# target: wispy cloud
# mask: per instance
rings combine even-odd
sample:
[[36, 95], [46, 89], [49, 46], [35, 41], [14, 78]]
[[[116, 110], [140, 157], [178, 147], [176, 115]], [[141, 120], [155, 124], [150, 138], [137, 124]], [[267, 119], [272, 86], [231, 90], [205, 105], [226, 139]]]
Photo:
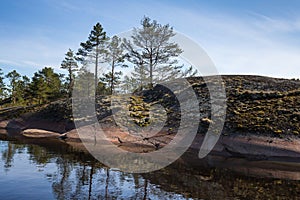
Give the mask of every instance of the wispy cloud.
[[10, 60], [0, 59], [0, 63], [3, 64], [10, 65], [14, 65], [17, 66], [22, 64], [19, 62], [14, 61]]
[[[141, 18], [145, 15], [158, 20], [161, 24], [169, 23], [178, 31], [187, 35], [202, 46], [215, 63], [221, 74], [256, 74], [280, 77], [300, 77], [299, 69], [300, 65], [300, 15], [271, 16], [252, 10], [244, 13], [224, 12], [212, 7], [202, 7], [200, 2], [197, 8], [187, 5], [183, 6], [178, 3], [174, 3], [163, 1], [153, 1], [150, 6], [138, 1], [130, 1], [106, 2], [92, 1], [87, 3], [79, 1], [62, 0], [64, 1], [46, 1], [49, 9], [60, 14], [58, 25], [48, 26], [40, 24], [28, 31], [26, 35], [20, 34], [16, 37], [2, 31], [0, 39], [1, 46], [0, 53], [0, 63], [16, 66], [22, 69], [31, 67], [38, 68], [45, 66], [52, 66], [59, 70], [61, 60], [68, 48], [77, 49], [80, 42], [86, 39], [92, 24], [98, 21], [103, 23], [105, 29], [108, 33], [115, 34], [119, 32], [128, 30], [138, 25]], [[7, 24], [1, 24], [5, 29], [9, 28]], [[27, 26], [23, 25], [24, 31]], [[11, 23], [11, 27], [16, 26]], [[21, 34], [23, 30], [18, 30]]]
[[68, 48], [69, 48], [73, 45], [59, 41], [55, 41], [55, 39], [48, 38], [44, 37], [39, 37], [36, 35], [30, 36], [8, 40], [6, 39], [0, 38], [0, 42], [4, 48], [0, 48], [0, 56], [1, 54], [0, 62], [1, 64], [12, 65], [19, 68], [26, 68], [31, 67], [39, 69], [45, 66], [51, 66], [59, 70], [61, 60], [64, 58], [64, 55]]
[[258, 13], [254, 12], [250, 12], [256, 19], [252, 20], [254, 21], [253, 23], [260, 29], [265, 31], [266, 32], [278, 32], [282, 33], [287, 32], [299, 32], [300, 30], [300, 18], [296, 17], [292, 18], [292, 17], [288, 19], [284, 18], [277, 18], [271, 17]]
[[[257, 14], [239, 18], [231, 15], [212, 13], [210, 14], [198, 12], [192, 12], [188, 10], [177, 8], [176, 15], [181, 16], [181, 20], [177, 20], [176, 26], [196, 40], [204, 48], [215, 63], [221, 74], [257, 74], [277, 77], [298, 78], [300, 75], [299, 69], [300, 65], [300, 46], [292, 42], [296, 39], [300, 40], [300, 35], [291, 38], [291, 34], [295, 34], [299, 32], [300, 28], [300, 23], [296, 15], [294, 20], [283, 18], [274, 19], [270, 17], [259, 15]], [[192, 20], [191, 23], [187, 23], [188, 19]], [[176, 22], [176, 18], [172, 21]]]

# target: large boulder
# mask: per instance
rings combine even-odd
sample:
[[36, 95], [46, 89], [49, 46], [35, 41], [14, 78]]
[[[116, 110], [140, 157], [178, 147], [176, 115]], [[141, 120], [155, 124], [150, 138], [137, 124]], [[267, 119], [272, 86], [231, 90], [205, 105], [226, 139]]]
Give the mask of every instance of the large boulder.
[[37, 129], [27, 129], [23, 131], [22, 132], [21, 134], [26, 137], [31, 138], [58, 138], [62, 136], [62, 134], [58, 134], [60, 133], [45, 130]]

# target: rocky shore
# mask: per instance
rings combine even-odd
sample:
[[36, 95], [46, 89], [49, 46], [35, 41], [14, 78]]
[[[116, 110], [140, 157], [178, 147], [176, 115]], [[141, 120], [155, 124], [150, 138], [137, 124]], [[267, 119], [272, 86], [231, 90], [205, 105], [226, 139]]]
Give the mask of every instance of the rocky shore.
[[[300, 81], [296, 80], [279, 79], [257, 76], [223, 76], [227, 99], [227, 110], [225, 123], [222, 134], [213, 150], [209, 155], [215, 155], [230, 158], [244, 158], [248, 160], [267, 160], [271, 161], [282, 160], [292, 162], [300, 162], [300, 88]], [[149, 107], [155, 102], [160, 102], [167, 111], [166, 123], [160, 132], [150, 136], [145, 133], [138, 136], [134, 135], [129, 131], [118, 126], [111, 115], [109, 97], [98, 97], [96, 110], [98, 118], [108, 139], [117, 146], [129, 151], [146, 153], [164, 147], [174, 138], [178, 129], [179, 108], [170, 92], [158, 85], [153, 90], [137, 92], [131, 100], [129, 107], [134, 123], [140, 126], [147, 126], [149, 114]], [[11, 120], [4, 111], [1, 116], [0, 129], [0, 137], [24, 140], [56, 140], [70, 145], [80, 150], [86, 151], [72, 121], [70, 105], [58, 103], [47, 106], [37, 112], [26, 113], [22, 112]], [[186, 160], [195, 162], [197, 156], [205, 134], [210, 123], [214, 123], [211, 119], [209, 96], [206, 84], [202, 78], [188, 78], [189, 81], [198, 97], [200, 109], [200, 119], [198, 133], [185, 157], [192, 157]], [[86, 123], [83, 127], [94, 125]], [[214, 81], [214, 76], [207, 80]]]

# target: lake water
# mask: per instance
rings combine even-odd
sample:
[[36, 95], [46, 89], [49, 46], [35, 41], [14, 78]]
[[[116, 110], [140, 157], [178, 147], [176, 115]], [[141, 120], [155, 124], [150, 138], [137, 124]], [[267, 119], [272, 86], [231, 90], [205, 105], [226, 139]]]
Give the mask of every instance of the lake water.
[[246, 167], [252, 164], [246, 161], [228, 160], [235, 165], [220, 165], [221, 160], [210, 158], [206, 159], [202, 165], [190, 167], [180, 162], [177, 162], [166, 168], [155, 172], [143, 174], [136, 174], [124, 173], [115, 169], [111, 169], [96, 161], [88, 154], [76, 151], [66, 145], [51, 143], [44, 143], [39, 145], [27, 144], [15, 141], [4, 141], [0, 140], [0, 199], [110, 199], [300, 199], [300, 189], [299, 172], [296, 167], [289, 171], [285, 171], [285, 168], [275, 169], [266, 172], [264, 168], [256, 171]]

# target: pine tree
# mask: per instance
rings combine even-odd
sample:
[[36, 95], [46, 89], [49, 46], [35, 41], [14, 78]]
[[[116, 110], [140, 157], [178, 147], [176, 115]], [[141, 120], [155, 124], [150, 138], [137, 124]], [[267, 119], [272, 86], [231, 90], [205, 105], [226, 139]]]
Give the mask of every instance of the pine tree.
[[29, 87], [29, 95], [31, 99], [31, 102], [38, 102], [36, 103], [41, 104], [47, 99], [47, 95], [46, 92], [47, 88], [46, 84], [44, 80], [40, 75], [40, 74], [36, 72], [32, 78], [32, 80]]
[[22, 76], [20, 80], [18, 81], [15, 89], [16, 91], [16, 98], [19, 104], [22, 104], [26, 102], [27, 98], [27, 93], [30, 81], [30, 79], [26, 76]]
[[[125, 47], [128, 52], [128, 61], [134, 64], [137, 69], [134, 71], [136, 72], [135, 77], [137, 77], [141, 71], [140, 78], [141, 80], [145, 74], [150, 78], [145, 80], [147, 83], [152, 88], [154, 84], [160, 81], [165, 81], [174, 79], [181, 75], [180, 71], [183, 66], [178, 66], [178, 61], [176, 58], [183, 52], [180, 48], [179, 45], [173, 42], [170, 42], [170, 40], [175, 34], [172, 27], [168, 24], [164, 25], [159, 24], [158, 22], [147, 17], [144, 17], [141, 22], [142, 28], [134, 28], [132, 37], [131, 35], [132, 42], [129, 40], [124, 40]], [[140, 70], [138, 68], [144, 68]]]
[[25, 76], [22, 76], [22, 80], [20, 81], [19, 88], [21, 94], [22, 92], [22, 96], [21, 99], [24, 103], [28, 104], [26, 103], [31, 103], [30, 100], [31, 96], [30, 98], [30, 80], [27, 76], [23, 75]]
[[46, 67], [34, 74], [32, 81], [30, 85], [30, 91], [32, 98], [36, 99], [39, 104], [40, 104], [58, 99], [61, 95], [61, 86], [62, 86], [59, 74], [55, 73], [52, 67]]
[[10, 83], [9, 85], [10, 89], [12, 102], [14, 105], [18, 103], [19, 104], [23, 104], [26, 100], [26, 94], [30, 80], [27, 76], [22, 76], [15, 70], [13, 70], [6, 75], [6, 78], [8, 78]]
[[138, 80], [134, 79], [136, 78], [130, 77], [127, 75], [125, 75], [120, 87], [121, 87], [122, 91], [125, 93], [130, 93], [134, 91], [136, 88], [137, 90], [137, 85], [139, 85], [135, 82]]
[[4, 83], [4, 79], [3, 74], [4, 74], [1, 68], [0, 69], [0, 99], [3, 100], [6, 96], [6, 84]]
[[99, 63], [101, 63], [105, 61], [104, 56], [106, 51], [105, 47], [108, 39], [104, 30], [103, 32], [103, 28], [100, 23], [97, 23], [93, 28], [93, 30], [91, 31], [87, 41], [80, 44], [81, 48], [80, 47], [77, 53], [78, 57], [77, 59], [85, 66], [87, 63], [91, 63], [94, 65], [95, 69], [94, 79], [95, 83], [95, 87], [97, 87], [99, 79], [98, 78]]
[[108, 84], [110, 88], [110, 94], [113, 94], [114, 90], [116, 85], [120, 83], [120, 81], [122, 73], [121, 71], [116, 72], [116, 68], [120, 66], [121, 67], [127, 67], [127, 65], [124, 65], [124, 47], [122, 44], [121, 39], [116, 36], [113, 36], [107, 47], [106, 57], [106, 61], [110, 63], [110, 65], [111, 71], [103, 75], [104, 77], [102, 80]]
[[112, 69], [112, 72], [109, 72], [105, 74], [102, 75], [104, 76], [100, 78], [100, 82], [99, 83], [102, 81], [106, 89], [106, 85], [108, 85], [108, 90], [109, 90], [108, 94], [113, 94], [114, 91], [115, 93], [115, 87], [121, 83], [121, 77], [122, 73], [121, 71], [115, 72]]
[[78, 66], [75, 58], [74, 53], [70, 48], [67, 53], [66, 52], [65, 57], [61, 64], [61, 68], [64, 69], [66, 69], [68, 72], [68, 83], [67, 90], [69, 98], [71, 97], [72, 93], [72, 89], [74, 85], [75, 72], [78, 71]]
[[147, 73], [146, 68], [144, 64], [139, 64], [141, 65], [136, 65], [134, 66], [134, 70], [131, 74], [135, 81], [136, 85], [135, 84], [134, 89], [138, 89], [141, 90], [146, 89], [150, 86], [151, 87], [148, 74]]
[[104, 82], [100, 80], [98, 83], [97, 89], [96, 93], [99, 95], [106, 95], [110, 94], [110, 88], [106, 86], [108, 85]]
[[18, 85], [20, 80], [21, 76], [16, 70], [14, 70], [10, 72], [4, 77], [8, 78], [10, 83], [9, 86], [11, 94], [12, 102], [14, 104], [16, 104], [17, 98], [18, 95], [19, 97], [19, 94], [17, 94]]
[[95, 86], [92, 81], [93, 79], [94, 81], [94, 76], [86, 67], [82, 67], [79, 71], [78, 74], [75, 79], [76, 84], [74, 86], [74, 92], [78, 93], [77, 94], [77, 96], [86, 97], [92, 97], [95, 92]]

